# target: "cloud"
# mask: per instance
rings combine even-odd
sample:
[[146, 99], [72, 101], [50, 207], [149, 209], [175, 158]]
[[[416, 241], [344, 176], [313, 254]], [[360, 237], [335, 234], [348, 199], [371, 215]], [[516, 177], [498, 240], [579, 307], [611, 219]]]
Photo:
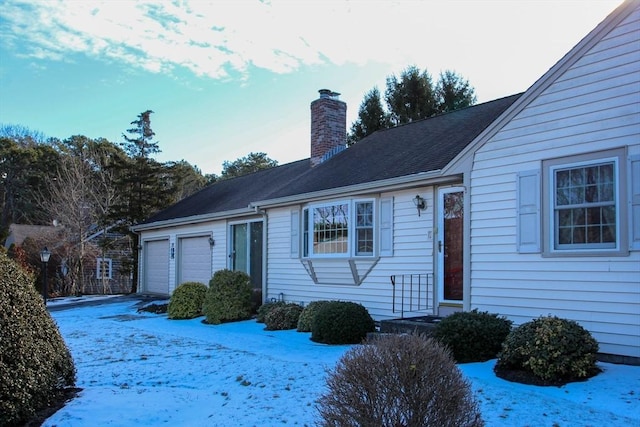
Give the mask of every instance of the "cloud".
[[549, 42], [574, 37], [567, 45], [558, 46], [553, 55], [554, 61], [591, 28], [591, 23], [577, 30], [570, 28], [586, 21], [588, 12], [603, 18], [602, 11], [590, 11], [597, 6], [607, 11], [619, 0], [604, 0], [590, 8], [579, 8], [576, 1], [560, 1], [547, 4], [538, 0], [511, 2], [488, 0], [429, 1], [293, 0], [175, 0], [171, 1], [125, 0], [67, 1], [63, 0], [4, 0], [0, 15], [3, 25], [0, 31], [1, 41], [21, 55], [40, 59], [67, 60], [76, 53], [153, 72], [170, 74], [179, 69], [186, 69], [198, 76], [214, 79], [248, 79], [253, 67], [276, 73], [291, 73], [303, 67], [327, 63], [336, 65], [377, 63], [387, 65], [398, 72], [409, 64], [427, 68], [435, 75], [446, 68], [464, 72], [482, 64], [487, 73], [496, 73], [491, 64], [504, 64], [506, 54], [516, 63], [526, 61], [551, 66], [533, 57], [543, 44], [546, 49], [554, 46]]
[[36, 1], [8, 0], [0, 13], [7, 23], [5, 35], [20, 46], [21, 55], [41, 59], [62, 60], [75, 52], [99, 59], [112, 60], [153, 72], [169, 72], [181, 66], [197, 75], [217, 79], [229, 78], [231, 74], [246, 76], [252, 66], [276, 73], [292, 72], [303, 66], [329, 62], [340, 65], [349, 62], [362, 64], [383, 52], [388, 61], [394, 61], [405, 47], [412, 48], [411, 39], [403, 46], [391, 45], [386, 23], [400, 20], [410, 27], [417, 25], [416, 17], [401, 15], [406, 8], [396, 8], [394, 2], [358, 2], [328, 1], [324, 2], [258, 1], [178, 1], [168, 2], [146, 1]]

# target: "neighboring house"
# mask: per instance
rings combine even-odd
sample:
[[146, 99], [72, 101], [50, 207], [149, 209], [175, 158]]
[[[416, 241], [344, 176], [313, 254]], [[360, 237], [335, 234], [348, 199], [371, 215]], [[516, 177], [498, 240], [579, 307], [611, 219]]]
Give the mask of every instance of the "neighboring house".
[[85, 239], [91, 248], [87, 261], [91, 265], [85, 265], [85, 272], [82, 284], [82, 292], [89, 294], [106, 294], [129, 293], [132, 288], [131, 260], [132, 256], [131, 239], [126, 235], [113, 231], [113, 227], [97, 230]]
[[36, 241], [42, 241], [44, 242], [58, 238], [58, 232], [57, 228], [53, 226], [32, 225], [24, 224], [10, 224], [8, 235], [4, 243], [4, 248], [9, 249], [12, 245], [21, 246], [25, 240], [25, 239], [30, 238]]
[[431, 314], [443, 316], [459, 310], [479, 309], [506, 315], [518, 324], [541, 315], [553, 314], [578, 321], [599, 339], [601, 352], [640, 359], [640, 3], [629, 0], [620, 6], [524, 94], [515, 95], [375, 133], [345, 150], [346, 106], [334, 93], [324, 89], [311, 105], [311, 158], [212, 185], [132, 228], [141, 235], [140, 291], [169, 295], [181, 283], [194, 280], [207, 283], [214, 271], [227, 268], [248, 272], [262, 301], [278, 299], [306, 304], [314, 300], [337, 299], [361, 302], [376, 320]]
[[28, 237], [43, 247], [48, 247], [54, 254], [50, 266], [55, 269], [55, 276], [51, 277], [50, 291], [54, 294], [65, 294], [69, 292], [79, 292], [87, 294], [104, 294], [127, 293], [131, 291], [132, 276], [126, 264], [131, 264], [131, 252], [129, 236], [113, 232], [111, 228], [96, 230], [84, 239], [84, 276], [81, 283], [69, 284], [68, 268], [69, 257], [77, 256], [77, 243], [69, 243], [65, 241], [63, 226], [50, 226], [15, 224], [10, 224], [9, 233], [4, 245], [8, 249], [13, 245], [20, 247]]

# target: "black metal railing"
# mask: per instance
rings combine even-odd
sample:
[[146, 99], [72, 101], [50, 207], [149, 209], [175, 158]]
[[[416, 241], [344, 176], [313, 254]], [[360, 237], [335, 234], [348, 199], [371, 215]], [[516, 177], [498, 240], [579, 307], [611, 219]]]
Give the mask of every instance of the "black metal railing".
[[433, 273], [415, 273], [413, 274], [402, 274], [390, 276], [391, 283], [393, 288], [392, 296], [393, 300], [392, 305], [393, 313], [400, 313], [400, 318], [404, 317], [405, 313], [410, 312], [413, 314], [420, 313], [433, 313], [435, 294], [435, 290], [433, 277]]

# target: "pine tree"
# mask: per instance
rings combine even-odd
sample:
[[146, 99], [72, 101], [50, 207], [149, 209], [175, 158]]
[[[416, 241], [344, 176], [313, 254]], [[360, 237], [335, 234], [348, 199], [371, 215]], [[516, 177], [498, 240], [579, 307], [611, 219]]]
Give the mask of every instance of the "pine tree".
[[415, 65], [407, 68], [402, 72], [399, 78], [394, 75], [387, 77], [387, 88], [385, 94], [385, 99], [390, 112], [391, 122], [395, 125], [405, 124], [413, 121], [430, 117], [437, 113], [435, 96], [435, 92], [431, 77], [427, 71], [420, 71]]
[[375, 87], [367, 93], [359, 108], [358, 119], [353, 123], [348, 137], [347, 144], [351, 145], [363, 138], [378, 130], [390, 127], [390, 120], [388, 115], [385, 111], [382, 102], [380, 93], [377, 87]]
[[115, 185], [122, 198], [112, 207], [110, 217], [113, 222], [121, 231], [130, 235], [132, 243], [132, 258], [129, 267], [133, 277], [132, 293], [137, 291], [139, 238], [137, 234], [131, 232], [129, 227], [139, 223], [169, 204], [170, 198], [170, 189], [163, 166], [150, 156], [160, 152], [158, 143], [153, 141], [155, 134], [152, 130], [150, 116], [154, 111], [148, 110], [139, 114], [136, 121], [131, 122], [132, 127], [123, 134], [124, 142], [120, 144], [128, 157], [120, 160], [115, 164], [116, 172]]
[[476, 101], [475, 90], [470, 85], [468, 81], [451, 70], [447, 70], [440, 74], [439, 80], [436, 86], [436, 99], [438, 112], [441, 113], [453, 111], [473, 105]]

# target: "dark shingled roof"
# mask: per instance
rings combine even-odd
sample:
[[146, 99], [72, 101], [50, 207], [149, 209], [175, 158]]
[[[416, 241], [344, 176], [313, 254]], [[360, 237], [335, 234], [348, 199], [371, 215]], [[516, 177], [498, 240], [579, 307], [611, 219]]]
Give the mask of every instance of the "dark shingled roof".
[[366, 183], [420, 173], [441, 170], [514, 102], [522, 95], [518, 94], [430, 118], [412, 122], [408, 124], [376, 132], [312, 169], [309, 158], [233, 179], [219, 181], [149, 218], [145, 224], [162, 221], [247, 208], [251, 202], [261, 201]]

